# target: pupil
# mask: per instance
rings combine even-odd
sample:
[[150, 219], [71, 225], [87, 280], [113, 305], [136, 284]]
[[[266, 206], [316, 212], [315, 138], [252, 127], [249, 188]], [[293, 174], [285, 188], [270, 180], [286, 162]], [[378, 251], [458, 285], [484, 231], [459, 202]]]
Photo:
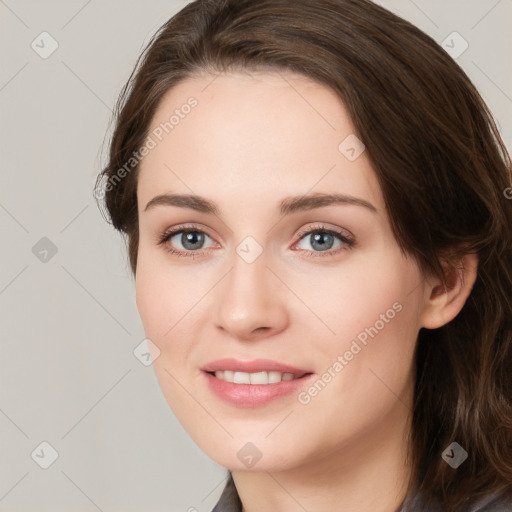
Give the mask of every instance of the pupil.
[[[311, 246], [315, 248], [315, 243], [319, 243], [319, 249], [322, 251], [330, 249], [332, 246], [333, 239], [332, 235], [331, 235], [327, 233], [317, 233], [313, 235], [312, 235], [314, 240]], [[323, 237], [327, 237], [329, 239], [327, 243], [326, 242], [322, 242]]]
[[190, 249], [197, 249], [196, 245], [200, 246], [203, 241], [203, 234], [196, 232], [187, 232], [189, 233], [184, 233], [182, 236], [182, 243], [185, 248]]

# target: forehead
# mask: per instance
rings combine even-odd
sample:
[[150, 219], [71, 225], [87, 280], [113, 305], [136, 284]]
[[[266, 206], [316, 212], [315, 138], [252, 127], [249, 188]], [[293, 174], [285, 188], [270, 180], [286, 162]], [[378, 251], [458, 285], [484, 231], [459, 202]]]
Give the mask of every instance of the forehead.
[[382, 209], [383, 203], [376, 177], [365, 152], [354, 161], [349, 160], [338, 146], [348, 137], [354, 137], [355, 129], [345, 106], [337, 94], [329, 88], [300, 75], [280, 72], [235, 72], [216, 75], [203, 74], [183, 80], [165, 94], [150, 124], [148, 135], [155, 145], [142, 160], [139, 172], [138, 186], [139, 208], [143, 207], [153, 195], [166, 192], [198, 193], [218, 199], [245, 195], [265, 201], [276, 201], [283, 195], [336, 191], [360, 196]]

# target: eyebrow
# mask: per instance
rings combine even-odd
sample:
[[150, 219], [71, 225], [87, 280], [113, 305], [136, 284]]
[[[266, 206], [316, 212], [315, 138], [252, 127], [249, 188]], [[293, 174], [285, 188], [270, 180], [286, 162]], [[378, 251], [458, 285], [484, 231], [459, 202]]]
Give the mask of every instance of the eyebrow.
[[[348, 195], [340, 194], [313, 193], [308, 195], [287, 197], [279, 203], [280, 216], [284, 216], [301, 211], [306, 211], [335, 204], [342, 205], [352, 205], [364, 207], [376, 214], [377, 208], [369, 202], [363, 199]], [[153, 197], [147, 204], [144, 210], [145, 212], [157, 206], [174, 206], [191, 209], [197, 211], [218, 216], [220, 215], [220, 211], [215, 203], [203, 197], [192, 194], [163, 194]]]

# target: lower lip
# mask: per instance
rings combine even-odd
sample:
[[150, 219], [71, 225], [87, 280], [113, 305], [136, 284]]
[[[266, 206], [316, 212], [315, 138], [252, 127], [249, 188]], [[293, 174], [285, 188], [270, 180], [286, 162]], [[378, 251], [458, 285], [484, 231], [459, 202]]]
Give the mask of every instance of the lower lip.
[[267, 404], [276, 399], [287, 396], [297, 391], [311, 380], [314, 374], [308, 374], [300, 378], [282, 382], [262, 385], [252, 384], [236, 384], [222, 380], [207, 372], [203, 372], [207, 380], [207, 383], [210, 389], [216, 396], [233, 405], [240, 407], [257, 407]]

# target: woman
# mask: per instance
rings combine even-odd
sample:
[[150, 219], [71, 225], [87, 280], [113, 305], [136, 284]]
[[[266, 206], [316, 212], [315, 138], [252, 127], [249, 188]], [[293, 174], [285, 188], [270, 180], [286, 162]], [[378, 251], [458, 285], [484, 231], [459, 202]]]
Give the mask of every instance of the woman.
[[214, 511], [350, 510], [354, 512], [459, 511], [483, 512], [512, 510], [512, 312], [511, 163], [489, 111], [466, 75], [428, 35], [368, 0], [205, 0], [190, 3], [160, 29], [142, 54], [119, 100], [108, 162], [96, 184], [114, 227], [127, 236], [130, 265], [135, 278], [137, 304], [154, 359], [153, 364], [167, 402], [191, 437], [208, 456], [229, 470], [227, 485]]

